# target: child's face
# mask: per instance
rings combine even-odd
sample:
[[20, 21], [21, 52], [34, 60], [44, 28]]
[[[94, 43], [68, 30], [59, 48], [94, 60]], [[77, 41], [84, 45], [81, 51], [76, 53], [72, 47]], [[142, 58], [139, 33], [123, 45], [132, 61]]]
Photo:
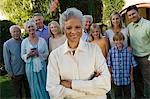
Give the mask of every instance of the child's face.
[[123, 46], [123, 40], [116, 39], [114, 42], [117, 48], [122, 48]]
[[100, 31], [96, 28], [94, 29], [93, 30], [93, 31], [91, 35], [92, 35], [94, 39], [99, 39]]

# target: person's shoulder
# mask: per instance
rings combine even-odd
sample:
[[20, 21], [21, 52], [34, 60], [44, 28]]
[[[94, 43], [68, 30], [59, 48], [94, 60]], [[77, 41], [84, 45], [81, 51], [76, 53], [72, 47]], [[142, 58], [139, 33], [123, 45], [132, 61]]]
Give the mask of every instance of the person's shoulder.
[[24, 39], [23, 38], [22, 43], [27, 42], [28, 38], [28, 37]]
[[112, 29], [110, 28], [106, 30], [106, 33], [108, 33], [112, 32]]
[[141, 19], [145, 22], [142, 23], [149, 24], [148, 27], [150, 25], [150, 21], [144, 18]]
[[65, 45], [63, 44], [53, 50], [51, 51], [50, 55], [60, 56], [61, 54], [62, 52], [63, 54], [64, 48]]
[[40, 41], [45, 41], [46, 42], [44, 38], [40, 37], [38, 37]]
[[48, 26], [46, 25], [43, 26], [45, 27], [43, 28], [48, 29]]
[[127, 28], [131, 28], [129, 27], [133, 26], [133, 22], [130, 22], [127, 26]]
[[12, 38], [8, 39], [8, 40], [4, 42], [4, 46], [9, 45], [11, 42], [12, 44], [13, 39], [12, 41]]

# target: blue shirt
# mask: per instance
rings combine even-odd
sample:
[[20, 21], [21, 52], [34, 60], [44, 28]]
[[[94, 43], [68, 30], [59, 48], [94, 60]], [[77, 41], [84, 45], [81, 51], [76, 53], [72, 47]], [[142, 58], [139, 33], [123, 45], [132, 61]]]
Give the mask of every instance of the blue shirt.
[[126, 85], [130, 84], [130, 69], [131, 67], [135, 67], [137, 64], [132, 54], [132, 53], [127, 50], [127, 47], [125, 47], [120, 51], [119, 52], [116, 46], [114, 47], [112, 47], [109, 51], [107, 59], [108, 68], [109, 66], [112, 70], [112, 78], [114, 82], [115, 85]]
[[21, 44], [22, 40], [18, 41], [17, 42], [16, 40], [12, 38], [8, 40], [4, 43], [3, 48], [3, 54], [6, 71], [9, 73], [7, 74], [14, 75], [20, 75], [25, 73], [25, 66], [24, 62], [21, 58]]
[[48, 43], [50, 35], [48, 31], [48, 26], [45, 26], [44, 24], [44, 28], [40, 30], [41, 29], [37, 29], [36, 32], [37, 36], [40, 37], [44, 38], [46, 41], [48, 45]]
[[81, 39], [86, 42], [90, 41], [89, 40], [89, 33], [84, 31], [83, 32]]

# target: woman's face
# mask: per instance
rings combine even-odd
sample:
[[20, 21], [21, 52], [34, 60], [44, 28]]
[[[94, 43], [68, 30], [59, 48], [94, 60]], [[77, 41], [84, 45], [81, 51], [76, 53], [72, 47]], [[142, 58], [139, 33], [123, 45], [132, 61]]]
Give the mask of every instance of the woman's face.
[[32, 26], [28, 26], [27, 29], [26, 29], [29, 34], [30, 37], [32, 34], [32, 36], [35, 35], [36, 29], [35, 31], [35, 27], [31, 25]]
[[66, 34], [66, 38], [67, 37], [69, 42], [79, 42], [80, 38], [82, 35], [82, 25], [81, 20], [80, 20], [76, 18], [70, 18], [69, 20], [65, 21], [64, 26], [64, 33]]
[[95, 28], [94, 28], [92, 32], [92, 34], [91, 34], [94, 39], [99, 39], [100, 32], [99, 29]]
[[58, 34], [58, 30], [57, 25], [53, 24], [52, 24], [48, 27], [50, 27], [50, 30], [53, 35]]
[[112, 25], [116, 26], [120, 25], [120, 19], [119, 15], [115, 14], [116, 15], [113, 15], [111, 19]]

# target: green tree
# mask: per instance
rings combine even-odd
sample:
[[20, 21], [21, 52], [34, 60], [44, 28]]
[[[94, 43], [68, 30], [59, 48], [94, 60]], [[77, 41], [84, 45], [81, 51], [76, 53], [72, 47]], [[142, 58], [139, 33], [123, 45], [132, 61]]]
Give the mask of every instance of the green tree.
[[110, 16], [113, 12], [117, 12], [121, 11], [121, 10], [124, 5], [124, 0], [101, 0], [103, 4], [103, 23], [107, 24], [107, 26], [110, 18]]
[[44, 17], [48, 17], [47, 16], [51, 17], [52, 16], [48, 13], [47, 12], [49, 8], [49, 0], [1, 0], [1, 6], [0, 8], [8, 18], [10, 20], [15, 23], [20, 25], [23, 26], [23, 25], [26, 21], [32, 17], [33, 13], [42, 13]]

